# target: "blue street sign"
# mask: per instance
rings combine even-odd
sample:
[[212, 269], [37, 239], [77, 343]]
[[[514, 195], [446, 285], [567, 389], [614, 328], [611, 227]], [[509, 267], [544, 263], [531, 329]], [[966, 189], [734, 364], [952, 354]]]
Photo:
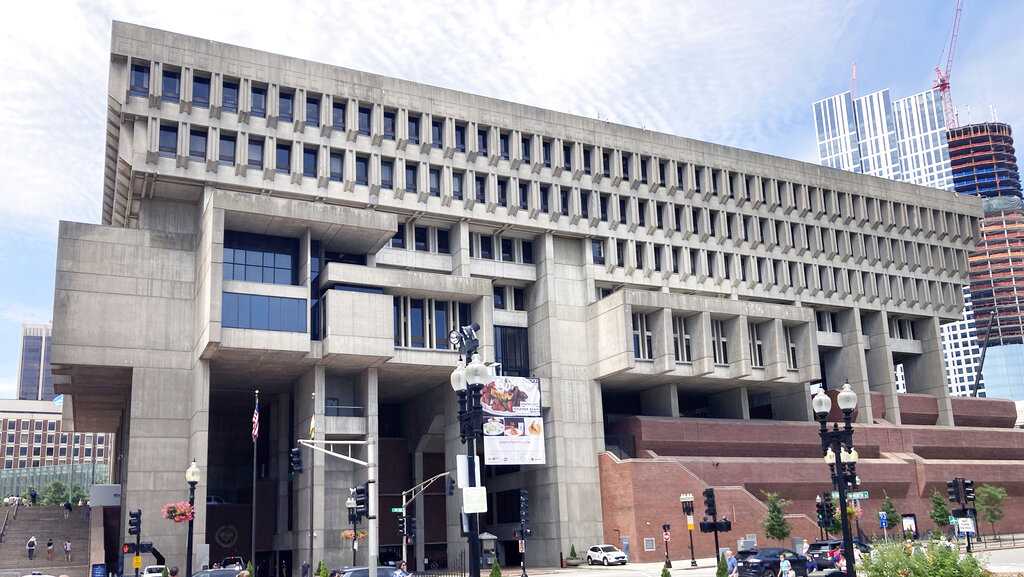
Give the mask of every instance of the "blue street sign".
[[888, 522], [887, 513], [883, 511], [878, 512], [879, 518], [880, 528], [885, 529], [888, 527]]

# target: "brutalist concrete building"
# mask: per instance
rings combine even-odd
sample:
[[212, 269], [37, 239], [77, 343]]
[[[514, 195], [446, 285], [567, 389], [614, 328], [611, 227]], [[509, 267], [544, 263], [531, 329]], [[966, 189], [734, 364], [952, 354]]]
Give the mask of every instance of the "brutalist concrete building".
[[[631, 535], [634, 556], [644, 558], [648, 529], [679, 520], [677, 492], [632, 493], [627, 467], [654, 467], [663, 487], [698, 490], [707, 484], [687, 460], [759, 458], [793, 458], [822, 490], [827, 481], [810, 412], [808, 387], [851, 384], [860, 396], [859, 428], [929, 433], [964, 424], [1004, 428], [1002, 403], [957, 405], [945, 387], [939, 324], [960, 318], [966, 252], [973, 246], [981, 206], [976, 199], [808, 164], [138, 26], [114, 22], [111, 47], [102, 224], [60, 223], [52, 354], [68, 414], [77, 429], [112, 430], [123, 440], [113, 476], [123, 485], [121, 520], [131, 508], [144, 510], [144, 534], [175, 564], [184, 564], [185, 527], [159, 518], [160, 506], [187, 496], [183, 472], [194, 458], [203, 472], [197, 495], [197, 560], [247, 554], [254, 537], [261, 574], [293, 573], [308, 557], [312, 521], [314, 557], [336, 567], [353, 564], [345, 502], [350, 488], [372, 475], [380, 530], [359, 545], [357, 565], [377, 546], [382, 562], [396, 555], [401, 539], [392, 513], [404, 488], [454, 467], [461, 445], [449, 375], [458, 360], [446, 337], [453, 327], [478, 322], [484, 360], [498, 362], [503, 373], [541, 379], [547, 465], [484, 467], [489, 500], [482, 527], [496, 536], [499, 560], [517, 564], [518, 489], [530, 491], [530, 563], [553, 565], [570, 550]], [[454, 564], [464, 554], [459, 497], [435, 486], [409, 508], [419, 523], [410, 555], [426, 565]], [[368, 468], [304, 449], [306, 472], [290, 478], [287, 452], [306, 436], [314, 417], [316, 440], [353, 441], [352, 455], [371, 464]], [[260, 389], [261, 419], [253, 487], [251, 425], [254, 389]], [[687, 430], [719, 426], [714, 440], [687, 444]], [[893, 496], [916, 503], [928, 484], [910, 483]], [[894, 365], [904, 365], [908, 394], [896, 394]], [[736, 520], [738, 531], [754, 532], [761, 519]], [[757, 478], [716, 479], [736, 489]], [[887, 453], [865, 448], [860, 454], [883, 462]], [[757, 492], [735, 496], [756, 509]], [[255, 490], [256, 535], [248, 528]]]

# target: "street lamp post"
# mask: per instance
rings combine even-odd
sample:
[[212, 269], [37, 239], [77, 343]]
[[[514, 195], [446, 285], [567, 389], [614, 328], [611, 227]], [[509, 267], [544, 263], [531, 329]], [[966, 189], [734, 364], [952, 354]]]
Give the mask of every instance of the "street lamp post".
[[195, 514], [194, 504], [195, 502], [195, 489], [200, 477], [200, 471], [194, 459], [185, 472], [185, 479], [189, 486], [189, 503], [192, 510], [192, 517], [188, 522], [187, 537], [186, 568], [185, 577], [192, 577], [193, 548], [193, 526]]
[[[477, 487], [476, 470], [477, 437], [481, 434], [482, 421], [481, 391], [490, 373], [489, 368], [482, 362], [478, 353], [479, 341], [476, 335], [479, 326], [475, 323], [452, 331], [449, 335], [450, 342], [459, 349], [460, 357], [458, 364], [451, 375], [451, 385], [457, 395], [461, 442], [467, 445], [468, 487]], [[480, 558], [479, 521], [476, 513], [467, 513], [468, 521], [468, 534], [469, 558], [468, 577], [480, 577]], [[470, 359], [468, 364], [462, 359]]]
[[847, 488], [859, 484], [856, 472], [856, 464], [859, 457], [853, 446], [852, 414], [857, 405], [857, 395], [846, 382], [837, 396], [837, 403], [843, 415], [844, 425], [842, 429], [835, 422], [830, 430], [827, 421], [832, 408], [832, 401], [823, 389], [812, 398], [812, 407], [820, 426], [821, 447], [824, 452], [824, 459], [830, 468], [831, 480], [838, 493], [840, 515], [843, 543], [843, 553], [847, 567], [847, 577], [856, 577], [854, 547], [850, 524], [847, 512]]
[[693, 538], [693, 534], [694, 520], [693, 516], [694, 512], [694, 498], [693, 494], [680, 494], [679, 498], [683, 512], [686, 517], [688, 533], [689, 533], [689, 546], [691, 554], [691, 567], [697, 567], [697, 563], [695, 557]]

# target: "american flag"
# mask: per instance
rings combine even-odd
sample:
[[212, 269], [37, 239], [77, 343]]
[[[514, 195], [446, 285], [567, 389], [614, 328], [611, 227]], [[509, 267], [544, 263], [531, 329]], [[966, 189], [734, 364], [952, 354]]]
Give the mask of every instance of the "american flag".
[[258, 393], [257, 391], [255, 407], [252, 419], [252, 437], [254, 444], [257, 440], [259, 435], [259, 400]]

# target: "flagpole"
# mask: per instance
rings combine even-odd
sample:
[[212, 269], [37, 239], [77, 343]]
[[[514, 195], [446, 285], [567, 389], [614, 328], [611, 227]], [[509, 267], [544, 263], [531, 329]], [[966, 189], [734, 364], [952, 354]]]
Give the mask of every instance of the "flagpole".
[[[311, 448], [310, 453], [310, 463], [309, 467], [310, 473], [310, 515], [309, 554], [310, 576], [314, 574], [316, 569], [313, 565], [314, 557], [314, 539], [315, 485], [315, 460], [316, 456], [315, 452]], [[311, 423], [309, 433], [310, 441], [315, 441], [315, 430], [316, 426], [315, 419], [316, 411], [315, 386], [314, 384], [312, 396]]]
[[[255, 389], [255, 403], [253, 431], [252, 483], [251, 529], [251, 555], [250, 560], [253, 565], [253, 572], [256, 573], [256, 564], [255, 560], [256, 548], [256, 489], [257, 467], [257, 452], [258, 430], [259, 408], [259, 390]], [[254, 575], [249, 577], [256, 577]]]

